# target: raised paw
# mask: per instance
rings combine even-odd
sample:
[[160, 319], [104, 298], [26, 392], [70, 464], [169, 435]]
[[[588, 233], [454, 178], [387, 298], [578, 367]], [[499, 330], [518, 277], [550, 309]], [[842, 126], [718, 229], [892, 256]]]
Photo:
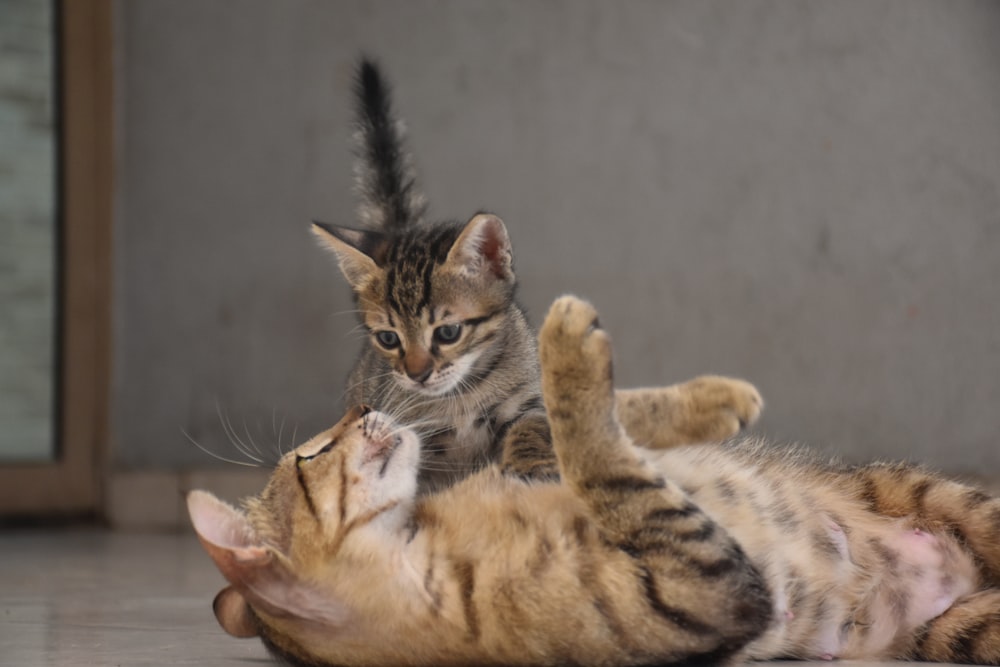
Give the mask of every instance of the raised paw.
[[612, 350], [609, 335], [600, 327], [596, 310], [588, 303], [573, 296], [564, 296], [555, 301], [550, 308], [539, 334], [539, 348], [542, 371], [543, 394], [551, 417], [558, 412], [569, 411], [575, 414], [613, 414], [613, 389]]

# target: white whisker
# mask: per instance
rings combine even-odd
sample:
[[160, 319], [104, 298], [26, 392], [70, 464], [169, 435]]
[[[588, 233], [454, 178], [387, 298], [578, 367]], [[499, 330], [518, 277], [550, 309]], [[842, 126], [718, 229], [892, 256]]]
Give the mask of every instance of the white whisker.
[[250, 432], [249, 431], [245, 415], [242, 420], [244, 431], [248, 441], [256, 454], [262, 457], [264, 456], [264, 454], [259, 447], [255, 442]]
[[181, 431], [185, 438], [199, 449], [213, 458], [227, 463], [244, 466], [257, 468], [262, 467], [257, 463], [236, 460], [224, 457], [207, 449], [199, 443], [182, 428]]
[[216, 410], [223, 428], [224, 432], [232, 445], [242, 454], [248, 458], [261, 464], [265, 463], [262, 459], [252, 453], [247, 445], [240, 439], [227, 415], [223, 416], [221, 408], [217, 400], [216, 405]]
[[282, 442], [282, 437], [286, 420], [287, 415], [283, 415], [280, 424], [277, 437], [277, 440], [279, 444], [279, 450]]

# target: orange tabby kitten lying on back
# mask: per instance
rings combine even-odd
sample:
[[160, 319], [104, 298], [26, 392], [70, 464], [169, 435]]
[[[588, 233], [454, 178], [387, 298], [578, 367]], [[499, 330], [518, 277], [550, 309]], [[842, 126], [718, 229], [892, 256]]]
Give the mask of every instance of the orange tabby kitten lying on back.
[[187, 506], [202, 543], [230, 584], [214, 600], [217, 618], [230, 635], [260, 636], [273, 653], [296, 665], [636, 665], [683, 661], [714, 663], [730, 658], [903, 658], [1000, 664], [1000, 500], [909, 466], [876, 465], [850, 468], [818, 464], [803, 455], [751, 442], [650, 451], [636, 448], [616, 418], [609, 341], [588, 304], [567, 296], [553, 304], [540, 334], [542, 388], [563, 482], [527, 482], [487, 469], [438, 494], [416, 496], [419, 444], [414, 432], [362, 407], [282, 459], [264, 493], [239, 512], [203, 490], [190, 493]]

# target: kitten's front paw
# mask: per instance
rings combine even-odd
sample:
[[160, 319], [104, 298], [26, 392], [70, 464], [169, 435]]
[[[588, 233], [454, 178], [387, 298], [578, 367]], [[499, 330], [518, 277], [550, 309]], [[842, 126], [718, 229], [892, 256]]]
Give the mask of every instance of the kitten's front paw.
[[609, 335], [600, 327], [596, 310], [588, 303], [573, 296], [564, 296], [555, 301], [550, 308], [539, 334], [539, 348], [542, 371], [543, 393], [551, 415], [556, 404], [562, 409], [571, 409], [575, 412], [596, 411], [601, 413], [610, 411], [613, 404], [612, 348]]
[[759, 418], [764, 402], [758, 390], [751, 383], [738, 379], [719, 376], [706, 375], [697, 377], [677, 386], [683, 399], [684, 413], [679, 420], [675, 418], [676, 428], [687, 436], [689, 442], [717, 441], [733, 436]]

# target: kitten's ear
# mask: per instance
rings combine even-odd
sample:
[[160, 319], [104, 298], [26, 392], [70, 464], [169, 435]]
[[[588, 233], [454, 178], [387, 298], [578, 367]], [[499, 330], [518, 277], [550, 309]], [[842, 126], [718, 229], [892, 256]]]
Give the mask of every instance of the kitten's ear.
[[358, 292], [372, 279], [380, 273], [388, 246], [386, 237], [382, 233], [366, 230], [359, 230], [322, 223], [314, 222], [312, 226], [313, 233], [324, 246], [334, 251], [337, 257], [340, 268], [354, 290]]
[[238, 637], [255, 636], [257, 631], [248, 605], [275, 618], [295, 617], [332, 626], [342, 625], [348, 616], [347, 608], [337, 601], [325, 597], [322, 592], [298, 580], [285, 557], [259, 540], [244, 514], [207, 492], [196, 490], [188, 494], [187, 503], [191, 520], [202, 544], [220, 571], [232, 586], [222, 590], [213, 604], [218, 621], [227, 632]]
[[512, 248], [506, 228], [501, 219], [494, 215], [482, 213], [475, 216], [469, 221], [454, 243], [447, 257], [447, 263], [457, 267], [460, 272], [470, 276], [477, 276], [487, 273], [501, 280], [513, 282], [514, 278], [512, 267]]

